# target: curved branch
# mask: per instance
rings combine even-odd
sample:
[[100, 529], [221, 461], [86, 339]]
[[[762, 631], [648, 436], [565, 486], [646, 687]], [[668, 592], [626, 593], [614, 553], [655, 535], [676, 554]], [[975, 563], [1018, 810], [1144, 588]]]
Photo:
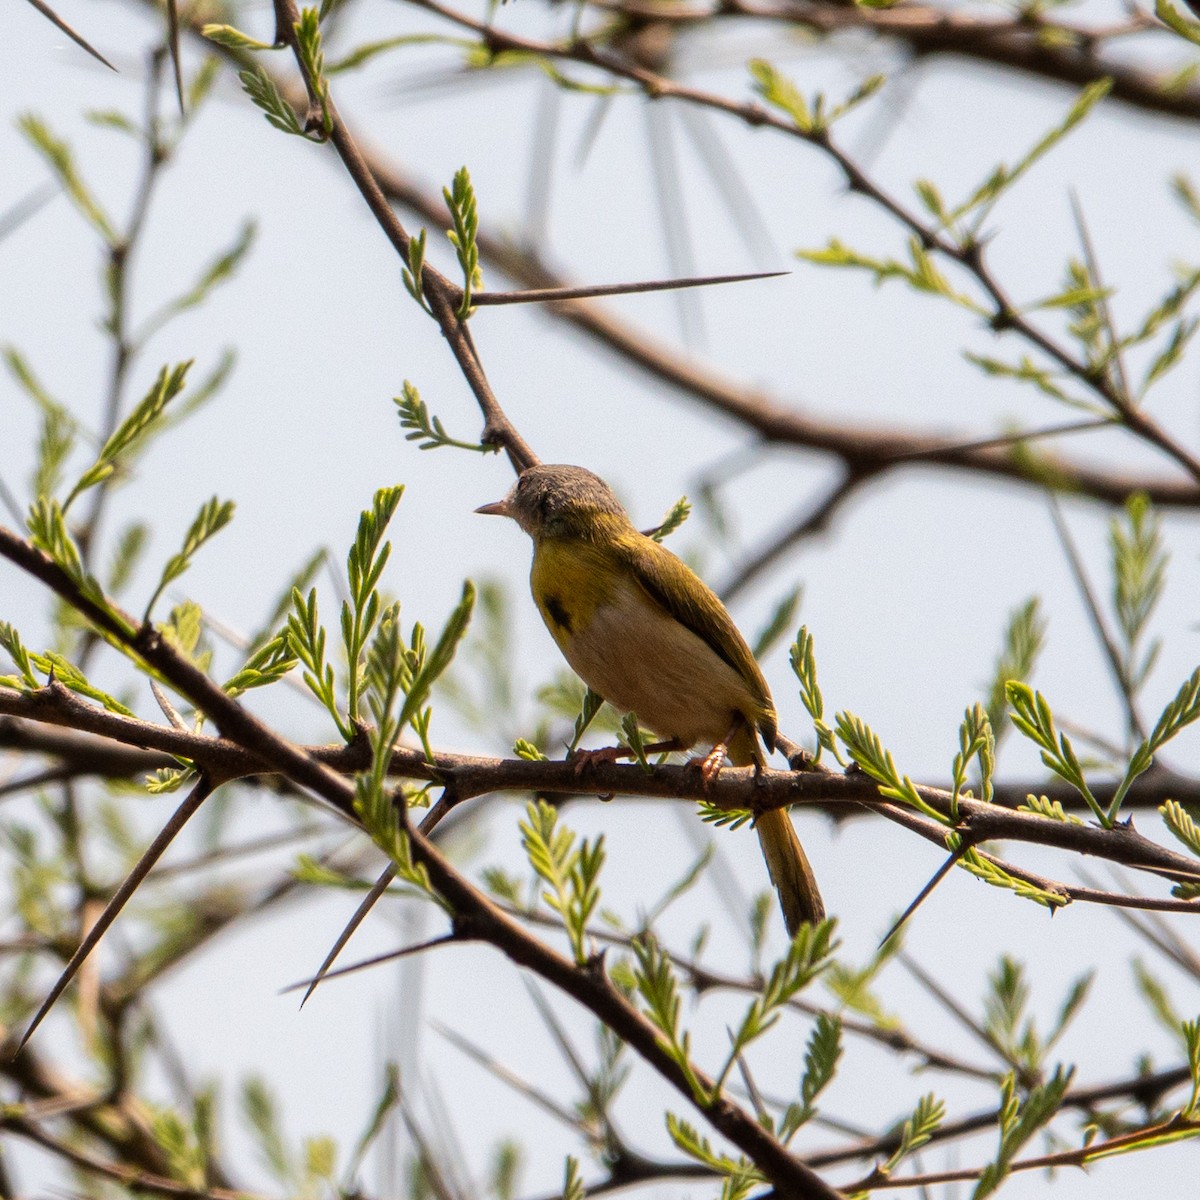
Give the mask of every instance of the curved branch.
[[1160, 64], [1142, 65], [1125, 54], [1105, 53], [1114, 42], [1167, 31], [1150, 14], [1130, 5], [1127, 18], [1118, 24], [1093, 26], [1051, 19], [1043, 12], [1026, 9], [1012, 16], [950, 10], [920, 2], [904, 2], [878, 9], [853, 5], [834, 5], [815, 0], [723, 0], [719, 7], [658, 4], [647, 0], [590, 0], [591, 6], [646, 23], [657, 23], [681, 30], [700, 27], [723, 19], [746, 20], [796, 27], [825, 37], [845, 33], [864, 33], [899, 46], [914, 58], [955, 57], [1002, 67], [1041, 80], [1079, 87], [1110, 78], [1113, 97], [1132, 108], [1184, 120], [1200, 120], [1200, 88], [1192, 81], [1177, 87], [1166, 88]]
[[[877, 784], [859, 771], [842, 774], [821, 770], [782, 771], [727, 768], [708, 786], [689, 765], [662, 765], [647, 771], [635, 765], [610, 762], [591, 763], [582, 778], [575, 762], [546, 762], [438, 753], [429, 761], [421, 750], [396, 747], [391, 768], [396, 776], [443, 783], [449, 788], [448, 808], [495, 791], [520, 790], [563, 797], [578, 796], [583, 785], [589, 792], [709, 802], [722, 808], [760, 811], [797, 804], [845, 809], [867, 804], [893, 818], [920, 823], [913, 830], [941, 845], [950, 829], [921, 819], [880, 799]], [[278, 772], [334, 803], [345, 815], [353, 812], [340, 777], [369, 768], [369, 749], [361, 740], [343, 745], [302, 747], [286, 743], [256, 722], [249, 728], [265, 732], [252, 750], [231, 738], [217, 738], [126, 717], [91, 706], [56, 682], [31, 694], [0, 689], [0, 712], [80, 728], [131, 744], [149, 746], [192, 761], [226, 779]], [[1099, 857], [1176, 880], [1195, 880], [1200, 863], [1138, 834], [1129, 823], [1108, 829], [1082, 823], [1064, 822], [959, 797], [960, 829], [976, 840], [1016, 840]], [[924, 785], [917, 790], [924, 801], [945, 814], [951, 812], [951, 791]], [[1130, 905], [1200, 912], [1200, 901], [1123, 900]], [[1055, 884], [1079, 899], [1096, 900], [1113, 894]], [[240, 708], [209, 681], [224, 703]], [[287, 747], [286, 762], [271, 742]], [[292, 764], [303, 763], [302, 779]]]

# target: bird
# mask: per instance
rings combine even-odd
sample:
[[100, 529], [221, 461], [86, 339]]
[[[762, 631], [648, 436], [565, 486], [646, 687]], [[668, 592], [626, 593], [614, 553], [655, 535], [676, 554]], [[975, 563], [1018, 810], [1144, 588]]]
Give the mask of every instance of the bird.
[[[530, 580], [533, 599], [550, 633], [571, 668], [596, 694], [664, 739], [658, 749], [686, 750], [700, 742], [713, 748], [699, 763], [707, 784], [727, 757], [735, 765], [762, 769], [777, 737], [777, 716], [770, 690], [749, 646], [717, 595], [678, 556], [636, 528], [609, 485], [589, 470], [575, 465], [539, 464], [526, 467], [504, 499], [477, 508], [475, 512], [511, 518], [533, 539], [533, 555]], [[805, 924], [823, 921], [826, 913], [816, 879], [786, 810], [774, 809], [758, 814], [754, 824], [790, 937]]]

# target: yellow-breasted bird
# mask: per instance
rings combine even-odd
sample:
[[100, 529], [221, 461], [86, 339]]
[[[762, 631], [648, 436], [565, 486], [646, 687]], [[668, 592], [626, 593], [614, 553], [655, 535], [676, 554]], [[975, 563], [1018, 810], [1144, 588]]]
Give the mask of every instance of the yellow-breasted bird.
[[[776, 714], [769, 688], [748, 646], [718, 597], [676, 555], [636, 529], [609, 486], [593, 473], [577, 466], [540, 464], [524, 470], [506, 498], [475, 511], [513, 518], [533, 539], [532, 594], [547, 627], [571, 667], [591, 689], [620, 710], [635, 712], [640, 721], [679, 750], [700, 742], [714, 745], [703, 762], [706, 778], [715, 773], [726, 754], [735, 765], [764, 765], [760, 740], [773, 750], [776, 736]], [[811, 868], [786, 810], [773, 810], [759, 815], [755, 827], [790, 935], [803, 923], [824, 920], [824, 906]]]

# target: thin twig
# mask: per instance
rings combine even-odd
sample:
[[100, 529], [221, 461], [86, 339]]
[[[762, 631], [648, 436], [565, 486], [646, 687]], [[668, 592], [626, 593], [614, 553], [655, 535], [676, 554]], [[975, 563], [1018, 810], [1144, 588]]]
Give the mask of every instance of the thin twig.
[[799, 543], [824, 531], [842, 506], [877, 473], [873, 470], [847, 470], [819, 501], [749, 558], [738, 566], [730, 579], [718, 589], [718, 593], [726, 603], [730, 602], [780, 558]]

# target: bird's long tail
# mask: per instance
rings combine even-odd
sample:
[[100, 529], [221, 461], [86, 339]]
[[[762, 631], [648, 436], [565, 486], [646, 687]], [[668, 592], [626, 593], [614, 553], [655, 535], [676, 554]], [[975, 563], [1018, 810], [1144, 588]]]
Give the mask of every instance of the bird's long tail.
[[789, 935], [794, 937], [803, 922], [817, 923], [825, 919], [825, 909], [813, 871], [786, 810], [776, 809], [761, 814], [755, 824], [764, 858], [774, 887], [777, 893]]
[[[793, 826], [791, 818], [785, 809], [774, 809], [761, 814], [755, 822], [761, 849], [774, 887], [777, 893], [789, 936], [794, 937], [804, 922], [817, 923], [825, 919], [825, 908], [814, 873]], [[743, 723], [728, 740], [727, 753], [734, 765], [753, 765], [760, 770], [764, 765], [764, 757], [754, 731], [748, 723]]]

